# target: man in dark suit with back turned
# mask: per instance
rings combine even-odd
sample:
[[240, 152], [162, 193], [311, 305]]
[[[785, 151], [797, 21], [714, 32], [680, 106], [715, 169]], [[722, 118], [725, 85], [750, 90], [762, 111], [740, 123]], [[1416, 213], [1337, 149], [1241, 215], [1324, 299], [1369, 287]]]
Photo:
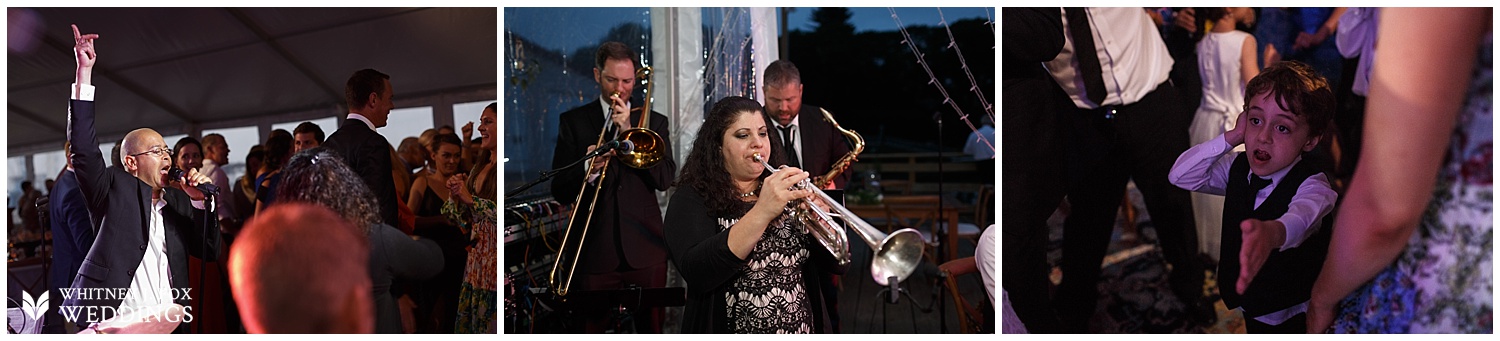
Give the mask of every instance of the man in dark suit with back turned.
[[346, 83], [345, 99], [350, 111], [338, 130], [328, 137], [322, 146], [338, 153], [347, 165], [361, 177], [376, 196], [383, 221], [392, 226], [398, 226], [397, 194], [391, 170], [390, 143], [375, 130], [386, 125], [392, 105], [393, 91], [389, 76], [373, 69], [363, 69], [354, 73]]
[[[60, 173], [52, 190], [49, 194], [49, 206], [50, 226], [53, 236], [53, 260], [48, 279], [49, 292], [52, 296], [49, 302], [63, 302], [64, 298], [57, 289], [70, 287], [72, 280], [78, 271], [97, 234], [97, 218], [91, 215], [80, 190], [71, 159], [67, 159], [65, 169]], [[62, 333], [64, 322], [57, 313], [57, 305], [47, 314], [46, 333]], [[71, 144], [64, 143], [65, 157], [71, 154]]]
[[[821, 108], [802, 104], [802, 85], [799, 71], [791, 61], [779, 60], [770, 64], [763, 74], [763, 79], [765, 110], [774, 123], [773, 144], [779, 145], [785, 150], [792, 151], [787, 159], [787, 165], [804, 169], [817, 178], [822, 178], [832, 169], [834, 162], [851, 151], [846, 137], [834, 129], [832, 124], [824, 120]], [[808, 290], [821, 290], [828, 311], [821, 311], [823, 306], [812, 304], [816, 325], [826, 326], [828, 330], [820, 331], [827, 333], [840, 333], [840, 327], [838, 311], [838, 280], [830, 271], [813, 271], [817, 278], [803, 277]], [[824, 186], [828, 189], [843, 189], [850, 177], [850, 172], [845, 170]], [[829, 323], [821, 323], [826, 318]]]
[[[102, 217], [98, 234], [72, 282], [72, 289], [128, 290], [129, 294], [123, 297], [94, 294], [69, 298], [61, 305], [81, 307], [83, 313], [73, 323], [83, 326], [109, 318], [111, 308], [123, 313], [175, 303], [185, 306], [193, 299], [202, 299], [188, 289], [188, 254], [215, 262], [219, 256], [220, 238], [216, 221], [202, 209], [204, 195], [193, 186], [211, 183], [210, 177], [189, 169], [185, 182], [168, 180], [172, 151], [157, 132], [148, 128], [137, 129], [127, 134], [121, 143], [121, 166], [106, 168], [100, 152], [95, 129], [94, 88], [91, 84], [91, 72], [96, 60], [93, 41], [98, 35], [81, 35], [74, 25], [76, 70], [69, 110], [68, 139], [72, 146], [70, 155], [79, 187], [91, 213]], [[89, 316], [90, 310], [104, 315]], [[184, 331], [185, 324], [176, 331]]]
[[[643, 288], [660, 288], [666, 286], [667, 256], [662, 224], [662, 216], [656, 193], [667, 189], [673, 182], [676, 166], [671, 152], [670, 131], [666, 116], [652, 112], [649, 129], [662, 136], [664, 156], [659, 163], [647, 169], [632, 168], [616, 160], [612, 151], [594, 159], [590, 175], [585, 175], [583, 166], [572, 168], [552, 179], [551, 192], [558, 201], [572, 202], [581, 191], [586, 191], [584, 199], [592, 198], [594, 190], [602, 189], [585, 240], [571, 290], [611, 290], [633, 285]], [[611, 125], [605, 141], [614, 139], [616, 134], [635, 127], [644, 113], [631, 110], [629, 99], [636, 81], [635, 73], [637, 64], [632, 51], [622, 43], [606, 41], [596, 52], [594, 75], [600, 87], [599, 99], [561, 114], [557, 147], [554, 152], [553, 168], [568, 165], [599, 146], [595, 144], [607, 124]], [[637, 331], [660, 333], [662, 325], [661, 308], [650, 309], [649, 316], [636, 315]], [[588, 203], [582, 203], [576, 212], [574, 228], [579, 230], [588, 216]], [[598, 315], [586, 324], [586, 331], [592, 333], [603, 332], [606, 326]], [[608, 165], [601, 184], [599, 170], [607, 161]]]

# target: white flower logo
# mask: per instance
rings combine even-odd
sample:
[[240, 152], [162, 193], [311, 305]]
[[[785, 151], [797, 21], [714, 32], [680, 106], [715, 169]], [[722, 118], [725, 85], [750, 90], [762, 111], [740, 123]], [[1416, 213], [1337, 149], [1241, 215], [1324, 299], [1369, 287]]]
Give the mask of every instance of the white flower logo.
[[36, 322], [42, 318], [42, 313], [46, 312], [49, 308], [49, 295], [44, 291], [34, 297], [26, 292], [22, 291], [21, 293], [23, 297], [21, 306], [21, 310], [25, 313], [26, 317]]

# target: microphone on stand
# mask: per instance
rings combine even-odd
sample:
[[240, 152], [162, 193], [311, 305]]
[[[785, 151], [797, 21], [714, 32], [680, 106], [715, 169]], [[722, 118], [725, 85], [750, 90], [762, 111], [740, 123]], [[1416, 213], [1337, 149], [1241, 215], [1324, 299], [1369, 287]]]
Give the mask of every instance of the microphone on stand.
[[634, 150], [634, 143], [628, 140], [612, 140], [601, 144], [601, 147], [595, 149], [582, 159], [587, 159], [598, 156], [613, 150], [617, 150], [623, 153], [627, 153]]
[[[185, 183], [185, 171], [176, 167], [171, 167], [168, 173], [168, 178], [172, 180]], [[216, 195], [219, 189], [214, 185], [210, 183], [203, 183], [193, 186], [200, 191], [208, 195]]]

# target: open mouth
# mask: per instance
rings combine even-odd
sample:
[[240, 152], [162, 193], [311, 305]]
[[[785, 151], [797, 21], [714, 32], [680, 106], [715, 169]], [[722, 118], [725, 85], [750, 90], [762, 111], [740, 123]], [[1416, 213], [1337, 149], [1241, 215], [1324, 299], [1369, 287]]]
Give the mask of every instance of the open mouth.
[[1264, 162], [1268, 161], [1272, 158], [1269, 152], [1262, 150], [1255, 150], [1253, 154], [1254, 157], [1257, 161]]

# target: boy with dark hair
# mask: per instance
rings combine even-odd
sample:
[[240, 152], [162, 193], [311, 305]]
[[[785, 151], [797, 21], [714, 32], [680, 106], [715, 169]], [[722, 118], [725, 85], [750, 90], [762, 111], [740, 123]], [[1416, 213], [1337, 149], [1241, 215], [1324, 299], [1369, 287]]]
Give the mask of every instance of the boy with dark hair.
[[[1307, 304], [1313, 284], [1326, 256], [1332, 225], [1320, 221], [1332, 211], [1337, 197], [1325, 174], [1302, 156], [1316, 148], [1329, 124], [1334, 108], [1334, 98], [1327, 81], [1309, 66], [1300, 62], [1281, 62], [1270, 66], [1247, 84], [1245, 110], [1234, 129], [1184, 152], [1176, 161], [1168, 176], [1172, 183], [1187, 190], [1224, 196], [1222, 247], [1218, 274], [1220, 283], [1233, 283], [1233, 290], [1219, 290], [1227, 308], [1243, 307], [1248, 333], [1300, 333], [1305, 331]], [[1233, 150], [1243, 143], [1243, 151]]]

